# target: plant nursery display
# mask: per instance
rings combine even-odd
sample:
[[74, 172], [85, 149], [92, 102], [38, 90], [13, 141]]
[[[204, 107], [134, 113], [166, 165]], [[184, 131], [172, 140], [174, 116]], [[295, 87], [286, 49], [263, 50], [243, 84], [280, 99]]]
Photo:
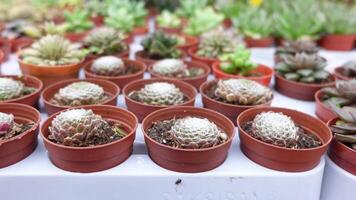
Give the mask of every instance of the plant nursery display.
[[209, 109], [216, 110], [226, 116], [232, 121], [235, 122], [237, 116], [243, 111], [247, 109], [251, 108], [255, 106], [269, 106], [271, 103], [273, 98], [273, 94], [271, 90], [267, 87], [260, 84], [254, 81], [245, 79], [223, 79], [217, 80], [209, 81], [203, 84], [200, 88], [200, 92], [202, 96], [202, 100], [204, 107]]
[[46, 120], [41, 128], [41, 135], [52, 162], [58, 167], [67, 171], [82, 172], [92, 172], [104, 170], [115, 166], [125, 161], [130, 156], [137, 126], [137, 118], [130, 112], [123, 109], [112, 106], [104, 105], [97, 105], [65, 110], [53, 115]]
[[225, 160], [227, 152], [231, 144], [231, 141], [234, 135], [234, 126], [226, 117], [214, 111], [200, 108], [188, 107], [172, 107], [156, 111], [152, 113], [143, 120], [142, 127], [145, 138], [145, 142], [148, 147], [148, 152], [153, 161], [159, 165], [170, 170], [182, 172], [200, 172], [212, 169], [220, 165]]
[[348, 61], [339, 67], [335, 68], [334, 74], [337, 79], [345, 80], [349, 80], [353, 78], [356, 78], [356, 61]]
[[277, 63], [276, 70], [276, 89], [282, 93], [293, 98], [305, 100], [314, 100], [314, 95], [316, 91], [324, 87], [332, 86], [334, 83], [334, 77], [328, 72], [324, 70], [326, 64], [326, 60], [316, 54], [307, 54], [302, 52], [294, 55], [286, 55], [282, 56], [282, 60]]
[[36, 88], [27, 86], [21, 81], [19, 80], [15, 80], [11, 78], [5, 77], [0, 77], [0, 102], [6, 101], [23, 97], [30, 94], [35, 92], [36, 90]]

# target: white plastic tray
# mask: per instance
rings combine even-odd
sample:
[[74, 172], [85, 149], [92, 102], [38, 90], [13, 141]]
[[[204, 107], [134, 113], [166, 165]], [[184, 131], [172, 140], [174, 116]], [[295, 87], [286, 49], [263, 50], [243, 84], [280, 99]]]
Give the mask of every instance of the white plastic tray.
[[[208, 172], [192, 174], [177, 173], [161, 168], [151, 161], [146, 151], [142, 133], [140, 127], [137, 131], [133, 155], [121, 165], [105, 171], [87, 174], [73, 173], [64, 171], [54, 166], [49, 159], [41, 139], [34, 153], [22, 161], [6, 168], [0, 169], [0, 199], [7, 200], [20, 200], [24, 199], [43, 200], [51, 199], [56, 200], [68, 199], [87, 200], [107, 199], [108, 200], [131, 199], [180, 200], [255, 200], [259, 199], [268, 200], [282, 200], [286, 199], [295, 200], [315, 200], [319, 199], [325, 161], [323, 157], [319, 165], [312, 170], [301, 173], [288, 173], [271, 170], [258, 165], [254, 163], [244, 156], [239, 147], [238, 135], [235, 137], [227, 159], [221, 166]], [[271, 105], [290, 108], [314, 115], [314, 103], [291, 99], [274, 91], [274, 101]], [[327, 52], [320, 52], [329, 62], [329, 70], [356, 56], [356, 52], [343, 53]], [[253, 49], [253, 60], [273, 67], [273, 49], [269, 47], [264, 49]], [[21, 74], [13, 54], [10, 60], [3, 65], [3, 74]], [[118, 106], [125, 107], [122, 95], [120, 95]], [[200, 95], [197, 96], [196, 106], [201, 107]], [[344, 178], [341, 176], [328, 178], [333, 182], [333, 178]], [[134, 44], [132, 49], [137, 50], [138, 46]], [[47, 118], [46, 114], [42, 113], [42, 119]], [[334, 191], [335, 198], [340, 191]], [[150, 77], [146, 73], [145, 78]]]

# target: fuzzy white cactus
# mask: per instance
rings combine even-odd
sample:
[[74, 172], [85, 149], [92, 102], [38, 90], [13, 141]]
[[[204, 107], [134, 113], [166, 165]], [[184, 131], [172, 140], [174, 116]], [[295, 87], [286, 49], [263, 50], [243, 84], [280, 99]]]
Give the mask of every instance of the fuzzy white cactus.
[[0, 136], [4, 135], [10, 130], [13, 125], [14, 121], [14, 116], [12, 114], [8, 114], [1, 112], [0, 113]]
[[21, 81], [17, 81], [10, 78], [0, 78], [0, 101], [3, 100], [7, 100], [19, 97], [22, 93], [24, 89], [24, 85]]
[[184, 102], [184, 94], [173, 84], [165, 82], [153, 82], [155, 83], [146, 84], [143, 88], [133, 93], [131, 93], [137, 95], [137, 98], [140, 102], [152, 105], [173, 105], [180, 104]]
[[181, 60], [177, 59], [173, 59], [169, 58], [170, 59], [164, 59], [154, 64], [152, 68], [153, 72], [154, 72], [161, 75], [168, 76], [173, 76], [177, 74], [184, 73], [184, 72], [187, 68], [186, 64]]
[[241, 105], [256, 105], [266, 103], [272, 99], [273, 95], [272, 91], [268, 88], [254, 81], [249, 80], [245, 79], [227, 79], [225, 80], [221, 80], [217, 83], [217, 87], [215, 91], [215, 95], [220, 98], [230, 103], [235, 103]]
[[254, 117], [252, 124], [252, 136], [265, 142], [279, 146], [291, 148], [296, 148], [300, 134], [299, 133], [299, 129], [290, 117], [283, 114], [284, 113], [269, 112], [264, 112], [259, 114]]
[[227, 140], [227, 135], [220, 130], [214, 123], [205, 118], [192, 117], [188, 116], [188, 117], [181, 118], [176, 120], [170, 131], [174, 141], [180, 146], [178, 147], [187, 148], [194, 148], [192, 149], [201, 148], [205, 148], [213, 146], [217, 144], [221, 140]]
[[100, 86], [96, 84], [84, 81], [80, 81], [68, 85], [65, 87], [60, 89], [58, 93], [54, 95], [53, 100], [52, 98], [53, 103], [57, 104], [58, 105], [77, 106], [82, 105], [89, 105], [96, 104], [101, 102], [106, 98], [104, 89]]
[[119, 58], [114, 56], [102, 56], [93, 61], [92, 65], [91, 66], [91, 71], [95, 74], [107, 76], [116, 76], [124, 74], [126, 67], [122, 59]]

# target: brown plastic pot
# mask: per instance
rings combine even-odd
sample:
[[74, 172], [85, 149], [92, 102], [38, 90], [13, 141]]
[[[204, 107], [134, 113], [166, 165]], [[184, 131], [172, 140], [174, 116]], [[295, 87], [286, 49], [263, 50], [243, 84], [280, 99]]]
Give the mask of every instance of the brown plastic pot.
[[169, 79], [153, 78], [151, 79], [147, 79], [137, 80], [132, 82], [128, 84], [123, 88], [123, 92], [128, 110], [129, 110], [135, 114], [140, 122], [149, 114], [157, 110], [164, 108], [170, 107], [172, 106], [164, 106], [150, 105], [146, 104], [133, 100], [127, 96], [133, 91], [138, 90], [139, 90], [145, 86], [147, 84], [148, 84], [156, 82], [165, 82], [174, 84], [177, 87], [182, 91], [187, 98], [187, 101], [181, 104], [178, 105], [181, 106], [194, 106], [195, 100], [197, 93], [196, 89], [191, 85], [182, 81], [179, 80]]
[[223, 22], [224, 29], [225, 27], [227, 29], [232, 27], [233, 23], [231, 19], [229, 18], [225, 18]]
[[138, 123], [137, 118], [130, 112], [115, 106], [103, 105], [96, 105], [92, 106], [83, 106], [80, 108], [91, 109], [96, 114], [100, 115], [105, 119], [113, 120], [121, 123], [128, 132], [128, 135], [121, 139], [110, 143], [96, 146], [84, 147], [72, 147], [54, 143], [48, 139], [49, 131], [49, 127], [52, 121], [60, 112], [56, 113], [45, 120], [41, 127], [41, 135], [50, 158], [53, 164], [62, 169], [68, 171], [85, 173], [105, 170], [117, 166], [123, 162], [131, 155], [133, 148], [133, 143], [135, 138], [135, 134]]
[[[53, 83], [57, 83], [59, 81], [71, 79], [76, 78], [78, 78], [79, 72], [80, 69], [83, 63], [83, 62], [72, 64], [67, 65], [51, 66], [39, 66], [27, 63], [24, 63], [20, 57], [18, 60], [22, 73], [26, 75], [30, 75], [34, 76], [38, 78], [43, 82], [44, 86], [45, 87]], [[17, 54], [20, 55], [20, 53]]]
[[[242, 112], [237, 119], [240, 141], [240, 146], [243, 153], [251, 160], [265, 167], [279, 171], [292, 172], [301, 172], [311, 170], [320, 163], [320, 159], [325, 152], [332, 138], [332, 134], [329, 128], [320, 120], [301, 112], [294, 110], [284, 108], [272, 107], [256, 107]], [[249, 121], [253, 120], [256, 115], [263, 112], [269, 112], [267, 111], [280, 112], [291, 117], [293, 121], [306, 131], [308, 133], [312, 133], [322, 141], [322, 145], [318, 147], [307, 149], [291, 149], [277, 146], [263, 142], [251, 136], [242, 129], [242, 126]]]
[[211, 68], [212, 68], [213, 63], [217, 62], [220, 60], [216, 58], [208, 58], [199, 56], [195, 53], [198, 51], [198, 47], [192, 47], [188, 50], [188, 54], [192, 59], [193, 61], [197, 61], [205, 63]]
[[[135, 59], [144, 63], [148, 66], [149, 66], [162, 59], [155, 59], [149, 58], [146, 52], [142, 50], [135, 53]], [[184, 60], [185, 54], [182, 50], [181, 53], [182, 54], [180, 58]]]
[[[87, 63], [92, 61], [98, 58], [104, 56], [108, 56], [106, 55], [96, 55], [91, 54], [87, 55], [84, 62], [84, 66], [88, 64]], [[119, 53], [111, 55], [111, 56], [115, 56], [121, 58], [128, 58], [129, 56], [129, 52], [130, 54], [129, 50], [124, 50], [126, 51], [123, 51]]]
[[153, 66], [154, 65], [152, 65], [148, 67], [148, 71], [151, 75], [151, 77], [166, 78], [171, 78], [180, 80], [188, 83], [192, 85], [196, 88], [199, 89], [200, 85], [204, 83], [207, 79], [209, 74], [210, 74], [210, 67], [204, 63], [195, 61], [187, 61], [183, 62], [187, 65], [187, 68], [190, 68], [195, 67], [200, 68], [204, 70], [204, 74], [201, 75], [196, 77], [186, 78], [182, 78], [166, 77], [162, 75], [156, 73], [152, 71]]
[[28, 75], [21, 76], [13, 75], [2, 75], [0, 76], [1, 78], [5, 77], [20, 81], [26, 86], [28, 87], [32, 87], [36, 89], [33, 93], [17, 98], [3, 101], [0, 101], [2, 103], [16, 103], [25, 104], [31, 106], [35, 106], [37, 105], [40, 94], [43, 88], [43, 83], [38, 78]]
[[198, 38], [196, 37], [184, 34], [179, 35], [182, 37], [184, 37], [185, 41], [185, 43], [181, 45], [178, 45], [178, 48], [186, 54], [188, 54], [189, 49], [193, 47], [197, 47], [199, 42]]
[[255, 76], [257, 77], [251, 76], [244, 76], [232, 74], [229, 74], [222, 71], [220, 67], [220, 62], [215, 62], [212, 66], [213, 71], [215, 78], [219, 79], [232, 78], [242, 78], [255, 81], [263, 85], [268, 86], [269, 86], [271, 80], [274, 73], [273, 69], [267, 66], [260, 64], [259, 64], [257, 68], [251, 71], [251, 73], [259, 73], [263, 75], [261, 76]]
[[273, 45], [274, 41], [275, 40], [271, 37], [267, 37], [258, 39], [248, 38], [248, 37], [244, 39], [245, 43], [246, 43], [247, 47], [251, 48], [252, 47], [271, 47]]
[[90, 31], [86, 31], [78, 33], [72, 32], [72, 33], [70, 32], [65, 34], [65, 37], [72, 42], [82, 42], [83, 40], [87, 35]]
[[41, 92], [41, 97], [43, 100], [45, 109], [49, 116], [50, 115], [51, 115], [62, 110], [64, 110], [70, 108], [74, 108], [70, 106], [64, 106], [56, 105], [50, 102], [51, 100], [54, 96], [59, 90], [60, 89], [72, 83], [80, 81], [85, 81], [96, 84], [102, 87], [107, 95], [110, 97], [99, 105], [112, 105], [116, 106], [117, 104], [117, 98], [120, 92], [120, 90], [118, 86], [112, 82], [110, 81], [98, 79], [82, 79], [84, 80], [76, 79], [72, 79], [70, 80], [61, 81], [59, 82], [51, 85], [44, 89], [42, 93]]
[[[314, 96], [317, 91], [325, 87], [332, 87], [335, 83], [333, 80], [333, 82], [321, 84], [309, 84], [293, 81], [288, 80], [283, 77], [277, 73], [275, 73], [275, 89], [282, 94], [292, 98], [308, 101], [314, 101]], [[334, 79], [336, 79], [332, 76], [334, 81]]]
[[336, 118], [337, 116], [332, 110], [331, 108], [327, 106], [321, 101], [323, 94], [324, 93], [320, 90], [319, 90], [315, 93], [315, 97], [316, 107], [315, 112], [316, 116], [324, 122], [326, 123], [332, 119]]
[[[332, 161], [337, 165], [346, 171], [356, 176], [356, 151], [345, 145], [334, 137], [332, 141], [328, 150], [328, 154]], [[339, 118], [335, 118], [331, 120], [327, 123], [329, 127], [334, 124], [335, 124], [338, 119]]]
[[320, 41], [320, 46], [324, 48], [325, 49], [330, 50], [345, 51], [349, 51], [353, 49], [354, 45], [355, 38], [354, 35], [350, 34], [351, 35], [343, 35], [331, 34], [323, 37]]
[[11, 49], [9, 41], [3, 38], [0, 38], [0, 49], [3, 51], [4, 55], [3, 62], [7, 61], [11, 53]]
[[264, 104], [256, 105], [239, 105], [226, 103], [215, 100], [211, 98], [207, 95], [207, 93], [211, 88], [212, 87], [217, 84], [218, 80], [211, 80], [213, 81], [208, 81], [204, 83], [200, 86], [200, 93], [202, 97], [202, 99], [203, 107], [206, 108], [217, 111], [230, 119], [236, 126], [236, 119], [239, 115], [241, 113], [246, 110], [259, 106], [270, 106], [272, 102], [273, 98], [272, 100]]
[[[178, 106], [159, 110], [152, 113], [145, 118], [142, 124], [142, 128], [149, 156], [155, 163], [162, 167], [170, 170], [179, 172], [192, 173], [208, 171], [217, 167], [225, 161], [228, 155], [228, 151], [235, 133], [235, 128], [232, 122], [227, 118], [221, 114], [211, 110], [185, 106]], [[175, 118], [173, 117], [180, 118], [187, 116], [193, 116], [205, 118], [213, 122], [228, 135], [228, 140], [221, 144], [213, 147], [201, 149], [180, 149], [161, 144], [155, 141], [148, 136], [146, 132], [152, 125], [155, 122]]]
[[94, 74], [91, 70], [91, 66], [93, 62], [93, 61], [87, 62], [84, 66], [85, 77], [90, 78], [97, 79], [101, 79], [110, 81], [114, 83], [121, 88], [122, 88], [129, 83], [136, 80], [142, 79], [146, 70], [146, 65], [143, 63], [139, 61], [131, 60], [127, 58], [121, 58], [127, 67], [137, 69], [136, 73], [131, 74], [115, 76], [106, 76]]
[[100, 15], [96, 15], [98, 16], [93, 16], [91, 17], [91, 21], [93, 22], [96, 27], [98, 27], [103, 26], [104, 22], [104, 16]]
[[13, 114], [15, 118], [15, 122], [20, 123], [26, 123], [33, 122], [34, 124], [30, 129], [16, 136], [4, 141], [0, 141], [0, 168], [6, 167], [22, 160], [28, 156], [33, 152], [37, 145], [37, 141], [38, 127], [40, 123], [40, 114], [37, 110], [30, 106], [16, 103], [0, 103], [0, 112], [9, 113]]
[[350, 80], [353, 78], [344, 75], [343, 70], [344, 72], [344, 69], [341, 65], [340, 67], [336, 67], [334, 71], [334, 74], [333, 74], [337, 80]]
[[21, 38], [11, 39], [9, 41], [11, 49], [11, 52], [15, 53], [16, 52], [22, 48], [22, 47], [27, 46], [33, 43], [34, 40], [32, 38], [26, 37], [19, 37]]

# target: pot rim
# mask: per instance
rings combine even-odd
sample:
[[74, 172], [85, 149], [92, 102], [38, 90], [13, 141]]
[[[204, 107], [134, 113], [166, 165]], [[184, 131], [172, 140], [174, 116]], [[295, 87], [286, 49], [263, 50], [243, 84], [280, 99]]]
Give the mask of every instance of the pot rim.
[[[136, 116], [131, 112], [122, 108], [116, 106], [108, 105], [88, 105], [84, 106], [80, 106], [59, 111], [53, 114], [43, 121], [40, 127], [40, 133], [41, 137], [45, 142], [50, 144], [59, 148], [70, 150], [81, 150], [100, 149], [121, 142], [126, 139], [135, 134], [138, 126], [138, 120]], [[51, 141], [46, 137], [45, 137], [43, 133], [45, 129], [48, 129], [50, 125], [46, 127], [43, 125], [49, 121], [52, 122], [55, 116], [59, 115], [62, 112], [69, 110], [76, 109], [81, 109], [79, 108], [88, 109], [101, 108], [109, 110], [120, 110], [120, 112], [125, 112], [134, 117], [135, 121], [135, 126], [126, 136], [122, 138], [109, 143], [94, 146], [82, 147], [77, 147], [67, 146], [55, 143]], [[103, 118], [106, 119], [108, 118]]]
[[10, 103], [22, 100], [26, 98], [27, 98], [40, 94], [42, 89], [43, 89], [43, 82], [39, 79], [38, 78], [31, 75], [0, 75], [1, 78], [5, 78], [6, 77], [14, 79], [15, 78], [19, 78], [21, 82], [26, 86], [25, 82], [21, 80], [22, 77], [31, 79], [35, 82], [39, 84], [39, 87], [36, 87], [36, 90], [32, 93], [25, 95], [21, 97], [16, 98], [3, 101], [0, 101], [0, 103]]
[[256, 68], [256, 69], [261, 68], [269, 70], [269, 73], [265, 74], [261, 76], [254, 76], [248, 77], [240, 75], [235, 74], [231, 74], [225, 73], [225, 72], [221, 70], [220, 65], [221, 62], [219, 61], [217, 61], [213, 63], [212, 67], [213, 71], [216, 71], [225, 75], [231, 76], [235, 76], [240, 78], [241, 77], [248, 79], [248, 78], [261, 79], [265, 79], [273, 76], [274, 72], [274, 69], [263, 64], [255, 63], [259, 65]]
[[193, 59], [196, 58], [200, 59], [201, 60], [205, 60], [211, 62], [217, 62], [220, 60], [217, 58], [213, 58], [203, 57], [196, 54], [196, 50], [197, 51], [199, 47], [192, 47], [188, 49], [188, 53]]
[[178, 45], [179, 48], [185, 48], [195, 45], [199, 43], [198, 39], [194, 36], [188, 35], [184, 33], [179, 33], [181, 34], [174, 34], [172, 35], [177, 35], [179, 38], [179, 36], [184, 37], [185, 41], [185, 43], [181, 45]]
[[[51, 84], [44, 89], [41, 93], [41, 98], [42, 98], [44, 103], [49, 105], [53, 107], [64, 109], [68, 109], [72, 108], [73, 109], [79, 107], [77, 106], [64, 106], [56, 105], [52, 103], [44, 97], [44, 94], [52, 88], [59, 85], [65, 84], [63, 87], [75, 82], [84, 81], [90, 82], [98, 85], [101, 87], [100, 83], [105, 83], [110, 85], [116, 89], [116, 93], [114, 94], [106, 100], [98, 104], [93, 104], [96, 105], [102, 105], [107, 103], [117, 98], [120, 93], [120, 88], [114, 83], [108, 80], [99, 79], [91, 78], [86, 78], [84, 79], [71, 79], [65, 80], [55, 83]], [[106, 91], [104, 87], [103, 86], [104, 91]], [[58, 92], [59, 88], [57, 91]]]
[[[240, 134], [243, 134], [255, 142], [273, 149], [288, 151], [293, 152], [306, 152], [310, 151], [319, 150], [327, 147], [330, 143], [333, 137], [329, 127], [325, 126], [327, 125], [319, 119], [311, 116], [305, 113], [292, 109], [285, 108], [281, 107], [270, 107], [260, 106], [262, 107], [257, 107], [246, 110], [241, 113], [237, 118], [237, 125]], [[282, 147], [267, 143], [253, 137], [246, 132], [241, 126], [240, 121], [243, 116], [250, 112], [256, 110], [261, 110], [261, 112], [259, 113], [266, 111], [272, 111], [277, 112], [276, 109], [279, 112], [288, 111], [293, 112], [299, 115], [306, 116], [310, 117], [317, 121], [318, 123], [327, 128], [329, 133], [329, 137], [328, 140], [321, 145], [317, 147], [310, 148], [304, 149], [294, 149], [283, 147]], [[315, 135], [317, 134], [312, 133]]]
[[[356, 150], [353, 149], [341, 142], [335, 138], [334, 139], [334, 134], [332, 131], [332, 139], [336, 142], [340, 144], [344, 147], [350, 151], [351, 151], [355, 153], [356, 153]], [[339, 117], [335, 117], [337, 118], [334, 118], [330, 120], [326, 123], [326, 124], [329, 128], [332, 122], [333, 124], [337, 119], [338, 121]]]
[[[233, 138], [235, 137], [236, 129], [236, 128], [230, 119], [229, 119], [225, 116], [215, 111], [208, 109], [204, 108], [200, 108], [189, 106], [174, 106], [170, 107], [154, 111], [145, 117], [141, 124], [141, 129], [145, 138], [146, 138], [156, 145], [165, 148], [175, 151], [188, 152], [202, 152], [214, 150], [228, 144], [232, 142]], [[211, 147], [199, 149], [190, 149], [176, 148], [166, 145], [157, 142], [147, 135], [146, 130], [144, 130], [143, 124], [147, 123], [149, 122], [146, 122], [147, 118], [148, 118], [162, 112], [170, 111], [170, 109], [176, 109], [174, 108], [185, 109], [187, 114], [186, 116], [189, 116], [189, 110], [201, 110], [212, 113], [224, 119], [224, 121], [228, 122], [231, 127], [233, 127], [233, 132], [229, 138], [224, 142], [218, 145]], [[171, 112], [173, 117], [174, 115], [175, 114]], [[204, 117], [202, 114], [200, 117]], [[213, 120], [214, 124], [216, 123]]]
[[[168, 78], [152, 78], [148, 79], [141, 79], [133, 81], [125, 85], [125, 86], [122, 91], [123, 94], [125, 98], [125, 101], [130, 101], [131, 103], [138, 104], [142, 106], [148, 107], [161, 109], [164, 108], [178, 106], [183, 105], [181, 104], [194, 103], [195, 101], [195, 99], [198, 93], [194, 86], [190, 85], [190, 84], [185, 82], [181, 80], [174, 79]], [[172, 83], [177, 87], [181, 89], [182, 88], [178, 87], [177, 83], [183, 85], [184, 85], [189, 88], [190, 88], [192, 92], [194, 89], [194, 98], [188, 98], [188, 100], [180, 104], [174, 105], [167, 105], [161, 106], [155, 105], [145, 104], [141, 102], [133, 100], [132, 99], [128, 97], [129, 92], [128, 94], [127, 88], [131, 86], [132, 85], [140, 83], [145, 83], [143, 82], [147, 82], [146, 84], [150, 82], [152, 83], [157, 82], [165, 82]], [[184, 93], [186, 97], [188, 95], [182, 91], [180, 92]]]
[[[135, 54], [135, 60], [143, 59], [144, 60], [148, 60], [152, 62], [156, 62], [167, 58], [158, 59], [154, 59], [147, 57], [145, 57], [141, 56], [147, 53], [143, 48], [142, 50], [140, 50], [136, 52], [135, 52], [134, 56]], [[176, 49], [181, 53], [181, 54], [179, 58], [176, 59], [182, 59], [183, 61], [186, 55], [186, 53], [180, 49], [178, 47], [178, 45]]]
[[5, 57], [5, 54], [3, 49], [1, 47], [0, 50], [0, 64], [4, 62], [5, 60], [4, 61]]
[[194, 80], [199, 79], [205, 77], [207, 77], [210, 73], [211, 71], [209, 66], [202, 62], [196, 61], [188, 61], [181, 59], [179, 60], [181, 60], [190, 68], [189, 64], [190, 65], [200, 65], [197, 67], [204, 70], [204, 73], [198, 76], [192, 77], [183, 78], [171, 77], [166, 76], [162, 75], [159, 74], [153, 71], [153, 65], [160, 61], [153, 62], [155, 63], [149, 65], [148, 68], [148, 72], [153, 75], [159, 78], [167, 78], [176, 79], [184, 81]]
[[[208, 85], [213, 83], [216, 82], [216, 84], [219, 80], [223, 80], [230, 79], [232, 78], [225, 78], [223, 79], [218, 79], [207, 81], [206, 81], [199, 87], [199, 91], [202, 97], [206, 98], [214, 102], [215, 103], [219, 104], [233, 108], [247, 108], [245, 109], [253, 108], [257, 106], [266, 106], [271, 104], [274, 98], [274, 94], [271, 100], [263, 104], [251, 105], [245, 105], [231, 104], [219, 101], [216, 100], [209, 97], [204, 91]], [[261, 84], [257, 82], [258, 84], [263, 85]], [[255, 80], [254, 82], [256, 82]]]
[[96, 78], [100, 79], [113, 80], [122, 78], [129, 78], [134, 77], [145, 72], [147, 68], [146, 64], [138, 60], [131, 60], [127, 58], [119, 58], [121, 59], [125, 62], [124, 63], [128, 62], [132, 62], [136, 64], [134, 65], [137, 67], [139, 67], [139, 69], [137, 72], [130, 74], [114, 76], [110, 76], [100, 75], [95, 74], [91, 71], [90, 67], [93, 62], [93, 60], [86, 63], [85, 63], [83, 68], [86, 75], [87, 74], [88, 74], [96, 79]]
[[292, 84], [296, 85], [300, 87], [308, 87], [312, 88], [329, 87], [333, 87], [331, 86], [335, 85], [335, 77], [332, 73], [328, 72], [332, 78], [333, 80], [332, 82], [319, 84], [314, 84], [316, 83], [309, 84], [295, 81], [291, 81], [286, 79], [277, 72], [273, 74], [277, 77], [275, 78], [281, 79], [286, 82], [290, 84]]
[[[33, 121], [34, 123], [34, 125], [29, 129], [20, 134], [10, 138], [6, 140], [0, 141], [0, 146], [12, 141], [22, 139], [22, 137], [33, 131], [37, 131], [35, 130], [40, 126], [41, 120], [41, 116], [40, 112], [31, 106], [25, 104], [15, 103], [0, 103], [0, 106], [8, 106], [13, 108], [16, 110], [21, 110], [26, 109], [36, 115], [37, 121]], [[31, 121], [33, 120], [31, 119], [27, 119]], [[16, 118], [16, 115], [13, 116]]]
[[320, 96], [324, 94], [323, 93], [321, 89], [317, 91], [314, 95], [316, 104], [318, 104], [325, 109], [329, 111], [333, 112], [331, 108], [326, 106], [320, 99]]
[[343, 66], [339, 66], [335, 68], [333, 74], [334, 72], [334, 76], [337, 78], [339, 78], [339, 77], [343, 80], [350, 80], [356, 78], [356, 77], [350, 77], [346, 76], [339, 71], [339, 70], [343, 70]]

